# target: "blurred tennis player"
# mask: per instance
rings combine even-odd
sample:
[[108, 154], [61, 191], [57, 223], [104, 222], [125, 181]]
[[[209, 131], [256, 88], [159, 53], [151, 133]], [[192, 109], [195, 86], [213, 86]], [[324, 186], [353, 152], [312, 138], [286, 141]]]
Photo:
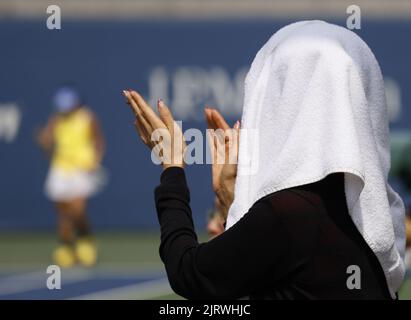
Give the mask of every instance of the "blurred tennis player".
[[79, 94], [73, 87], [61, 87], [55, 94], [53, 100], [55, 111], [51, 116], [46, 126], [39, 132], [37, 139], [40, 145], [51, 157], [51, 164], [45, 186], [45, 191], [48, 198], [55, 203], [58, 214], [58, 232], [60, 244], [53, 253], [53, 261], [62, 267], [71, 267], [77, 262], [85, 266], [91, 266], [95, 264], [97, 257], [97, 250], [91, 235], [90, 227], [86, 211], [87, 199], [98, 191], [101, 182], [98, 174], [105, 147], [105, 143], [99, 123], [92, 111], [83, 105]]

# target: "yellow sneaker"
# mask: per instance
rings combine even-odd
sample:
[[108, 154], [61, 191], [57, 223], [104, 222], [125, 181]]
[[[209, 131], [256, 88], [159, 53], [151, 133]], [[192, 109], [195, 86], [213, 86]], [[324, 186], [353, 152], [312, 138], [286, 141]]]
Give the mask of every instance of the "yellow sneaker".
[[67, 268], [71, 267], [75, 264], [76, 260], [73, 248], [71, 246], [67, 245], [61, 245], [55, 249], [53, 253], [53, 261], [58, 265], [63, 268]]
[[84, 266], [89, 267], [93, 266], [96, 264], [97, 258], [97, 251], [96, 246], [92, 240], [88, 238], [82, 238], [78, 240], [77, 239], [76, 245], [75, 252], [78, 262]]

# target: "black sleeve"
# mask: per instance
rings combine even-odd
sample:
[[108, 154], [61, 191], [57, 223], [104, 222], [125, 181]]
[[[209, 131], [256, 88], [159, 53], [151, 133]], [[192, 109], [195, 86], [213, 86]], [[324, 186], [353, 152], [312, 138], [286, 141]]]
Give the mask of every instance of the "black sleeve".
[[[308, 218], [303, 230], [293, 230], [289, 225], [285, 225], [281, 213], [275, 211], [275, 204], [267, 198], [257, 201], [243, 218], [223, 234], [205, 243], [199, 244], [194, 229], [189, 201], [189, 192], [186, 182], [184, 170], [176, 167], [165, 169], [161, 176], [161, 184], [155, 189], [155, 198], [158, 217], [161, 228], [160, 256], [165, 265], [166, 270], [171, 287], [177, 294], [190, 299], [203, 299], [207, 298], [222, 299], [235, 299], [255, 293], [274, 286], [308, 260], [315, 232], [315, 224]], [[303, 231], [306, 234], [295, 234]]]

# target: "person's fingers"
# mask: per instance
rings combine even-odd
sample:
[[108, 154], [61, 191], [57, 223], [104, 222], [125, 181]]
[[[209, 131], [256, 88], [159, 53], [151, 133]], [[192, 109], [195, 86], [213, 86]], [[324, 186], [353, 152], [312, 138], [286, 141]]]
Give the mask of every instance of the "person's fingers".
[[230, 128], [230, 127], [227, 123], [224, 118], [217, 109], [212, 109], [212, 119], [215, 124], [217, 128], [222, 128], [220, 129], [226, 130]]
[[134, 124], [136, 129], [140, 137], [143, 142], [143, 143], [147, 144], [148, 142], [148, 134], [144, 127], [141, 124], [138, 117], [135, 121]]
[[164, 123], [166, 126], [170, 131], [174, 130], [174, 120], [171, 112], [169, 109], [162, 100], [159, 100], [158, 103], [158, 109], [160, 118]]
[[140, 110], [139, 113], [136, 115], [137, 123], [145, 130], [141, 132], [143, 132], [147, 135], [146, 140], [149, 139], [150, 139], [151, 134], [153, 131], [154, 130], [150, 123], [148, 122], [142, 114]]
[[142, 114], [145, 119], [151, 126], [154, 130], [158, 128], [163, 128], [166, 126], [165, 125], [155, 113], [151, 107], [147, 104], [140, 94], [133, 90], [130, 93], [133, 101], [137, 104], [138, 108], [142, 111]]
[[138, 117], [142, 123], [144, 122], [148, 125], [147, 121], [144, 121], [144, 115], [143, 115], [142, 111], [138, 105], [133, 99], [130, 91], [124, 90], [123, 93], [124, 95], [127, 99], [127, 103], [130, 105], [131, 109], [136, 117]]
[[221, 151], [220, 153], [221, 147], [221, 143], [219, 138], [216, 133], [218, 131], [211, 130], [207, 130], [207, 133], [209, 141], [211, 155], [213, 171], [216, 168], [218, 164], [221, 164], [221, 159], [220, 161], [221, 155]]
[[132, 98], [130, 92], [124, 89], [123, 93], [127, 100], [137, 120], [134, 124], [141, 138], [143, 136], [146, 138], [142, 139], [145, 144], [150, 140], [150, 138], [151, 134], [153, 130], [153, 129], [150, 124], [146, 121], [142, 113], [142, 112], [136, 103]]
[[219, 165], [218, 159], [219, 161], [219, 145], [218, 138], [216, 134], [214, 134], [213, 137], [213, 141], [214, 153], [213, 151], [214, 156], [213, 163], [217, 165], [218, 163]]
[[240, 139], [240, 132], [241, 134], [240, 125], [240, 121], [238, 121], [234, 124], [234, 128], [236, 132], [236, 148], [238, 154], [238, 150]]
[[213, 188], [214, 192], [217, 192], [219, 188], [220, 183], [221, 171], [221, 167], [218, 162], [218, 153], [217, 138], [215, 134], [213, 132], [212, 136], [213, 144], [212, 148], [213, 150], [212, 154], [213, 158], [212, 167], [213, 184]]
[[237, 121], [237, 128], [236, 126], [237, 134], [237, 143], [239, 146], [240, 141], [241, 127], [241, 122], [239, 121]]
[[205, 110], [205, 116], [207, 124], [209, 129], [213, 129], [213, 130], [217, 129], [217, 128], [212, 118], [212, 108], [205, 106], [204, 112]]
[[132, 99], [130, 91], [126, 90], [123, 90], [123, 94], [126, 98], [127, 99], [127, 103], [130, 107], [134, 115], [140, 117], [142, 116], [142, 112], [135, 101]]
[[226, 160], [225, 156], [226, 152], [225, 151], [226, 143], [226, 139], [228, 139], [227, 133], [228, 134], [230, 133], [226, 130], [220, 129], [214, 130], [214, 143], [215, 149], [214, 149], [216, 161], [215, 163], [218, 164], [224, 164]]
[[237, 121], [232, 128], [225, 130], [225, 137], [224, 141], [225, 153], [225, 163], [228, 164], [236, 164], [238, 159], [238, 151], [239, 135], [240, 125], [239, 121]]
[[225, 159], [224, 157], [225, 162], [223, 162], [229, 164], [231, 163], [231, 159], [230, 155], [232, 154], [233, 138], [233, 130], [231, 129], [227, 129], [226, 132], [224, 143], [224, 153]]
[[231, 139], [230, 148], [228, 156], [228, 160], [230, 164], [237, 164], [238, 160], [239, 143], [240, 133], [240, 123], [238, 120], [234, 125], [232, 131], [231, 129], [232, 136], [230, 137]]
[[214, 138], [214, 134], [213, 130], [209, 129], [206, 132], [209, 145], [211, 157], [212, 164], [214, 164], [215, 147]]

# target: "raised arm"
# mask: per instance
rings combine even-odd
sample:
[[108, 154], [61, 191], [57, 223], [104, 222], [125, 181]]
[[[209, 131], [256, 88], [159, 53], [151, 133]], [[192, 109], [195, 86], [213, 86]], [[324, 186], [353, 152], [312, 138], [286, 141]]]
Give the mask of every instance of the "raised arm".
[[94, 147], [96, 152], [97, 162], [101, 163], [102, 159], [103, 159], [106, 147], [106, 145], [102, 129], [101, 128], [100, 122], [95, 114], [93, 112], [91, 119], [91, 124], [92, 132], [94, 143]]
[[[194, 228], [189, 201], [189, 194], [184, 171], [184, 161], [185, 143], [181, 129], [175, 122], [169, 109], [162, 101], [157, 102], [158, 116], [153, 110], [135, 90], [123, 92], [136, 117], [135, 125], [141, 140], [151, 149], [159, 150], [158, 136], [161, 135], [161, 159], [164, 170], [161, 176], [161, 185], [155, 189], [156, 206], [161, 229], [161, 238], [160, 255], [165, 265], [170, 283], [175, 292], [187, 298], [237, 298], [257, 292], [263, 292], [265, 288], [270, 288], [295, 270], [309, 259], [311, 240], [316, 238], [311, 234], [315, 229], [315, 220], [304, 208], [311, 205], [305, 199], [301, 206], [303, 212], [283, 214], [282, 210], [276, 210], [271, 201], [267, 198], [258, 201], [241, 220], [221, 235], [206, 243], [199, 244]], [[228, 208], [231, 204], [236, 173], [236, 163], [223, 161], [222, 165], [213, 166], [213, 184], [216, 192]], [[224, 124], [218, 114], [205, 110], [210, 129], [227, 129], [228, 125]], [[214, 135], [214, 147], [223, 146], [221, 153], [226, 153], [227, 140], [225, 135]], [[285, 193], [287, 204], [296, 200], [294, 193]], [[295, 219], [299, 223], [282, 223], [285, 216]], [[237, 132], [239, 128], [238, 122], [232, 132]], [[229, 137], [228, 142], [238, 141]], [[284, 227], [295, 224], [295, 228]], [[303, 231], [297, 226], [304, 226]], [[218, 154], [214, 152], [213, 157]]]
[[[306, 262], [310, 258], [312, 244], [309, 240], [316, 238], [311, 234], [316, 232], [316, 222], [312, 215], [304, 213], [303, 217], [304, 231], [298, 230], [291, 230], [285, 226], [282, 219], [284, 215], [273, 207], [270, 197], [259, 200], [239, 222], [219, 236], [205, 243], [199, 244], [194, 229], [189, 202], [189, 190], [186, 183], [185, 174], [183, 168], [169, 168], [162, 173], [160, 185], [155, 190], [156, 207], [161, 228], [161, 235], [160, 256], [165, 265], [169, 281], [174, 291], [185, 298], [194, 299], [233, 299], [256, 293], [264, 292], [265, 288], [272, 288]], [[285, 191], [282, 196], [301, 201], [295, 194]], [[291, 211], [287, 216], [295, 214]]]
[[50, 155], [54, 146], [54, 138], [53, 134], [54, 128], [56, 121], [56, 116], [52, 115], [49, 119], [46, 125], [37, 132], [36, 133], [36, 140], [39, 145], [46, 153]]

